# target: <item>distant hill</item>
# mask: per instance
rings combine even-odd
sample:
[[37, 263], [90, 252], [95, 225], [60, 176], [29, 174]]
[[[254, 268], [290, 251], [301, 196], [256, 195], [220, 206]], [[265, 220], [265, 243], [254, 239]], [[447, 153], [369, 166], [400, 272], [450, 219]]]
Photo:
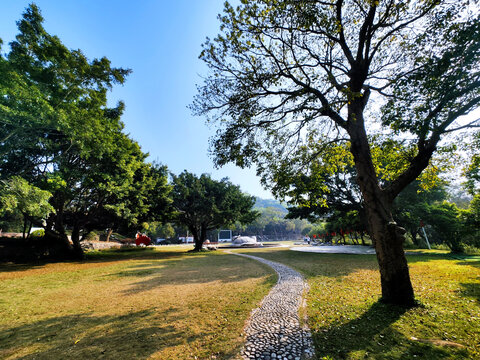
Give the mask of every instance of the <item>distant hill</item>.
[[272, 207], [280, 210], [284, 213], [286, 214], [288, 212], [285, 206], [280, 202], [276, 200], [270, 199], [264, 199], [257, 197], [256, 198], [256, 202], [254, 208], [255, 208], [259, 209]]

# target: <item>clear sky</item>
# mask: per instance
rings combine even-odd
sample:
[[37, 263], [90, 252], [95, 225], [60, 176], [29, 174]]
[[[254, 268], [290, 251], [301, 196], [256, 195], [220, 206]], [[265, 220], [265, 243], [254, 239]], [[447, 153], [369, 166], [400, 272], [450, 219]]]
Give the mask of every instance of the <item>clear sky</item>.
[[[196, 91], [196, 84], [202, 83], [201, 76], [208, 71], [198, 57], [202, 44], [207, 36], [213, 37], [218, 33], [219, 25], [217, 16], [223, 9], [224, 0], [38, 0], [34, 2], [40, 7], [45, 21], [44, 26], [49, 33], [58, 36], [67, 47], [82, 50], [89, 59], [107, 56], [115, 67], [131, 68], [133, 72], [128, 78], [124, 86], [116, 86], [109, 97], [112, 103], [122, 99], [126, 104], [126, 110], [122, 119], [126, 126], [126, 132], [141, 145], [143, 150], [150, 154], [150, 159], [166, 164], [171, 171], [177, 174], [185, 169], [196, 174], [210, 173], [213, 178], [220, 179], [227, 176], [245, 192], [265, 198], [272, 198], [272, 194], [261, 187], [253, 169], [242, 170], [230, 164], [219, 170], [214, 169], [212, 160], [208, 155], [208, 140], [215, 130], [209, 129], [204, 119], [192, 116], [187, 107], [192, 101]], [[8, 43], [13, 40], [17, 32], [16, 22], [31, 1], [23, 0], [0, 0], [0, 37], [4, 41], [3, 52], [8, 51]]]

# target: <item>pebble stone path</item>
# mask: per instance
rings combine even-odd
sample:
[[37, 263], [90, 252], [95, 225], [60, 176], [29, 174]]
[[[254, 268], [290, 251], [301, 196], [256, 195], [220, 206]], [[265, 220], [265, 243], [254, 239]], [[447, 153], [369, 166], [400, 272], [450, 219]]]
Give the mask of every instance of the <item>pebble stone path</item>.
[[302, 296], [307, 287], [302, 275], [285, 265], [249, 255], [241, 254], [234, 254], [259, 261], [273, 268], [278, 273], [279, 278], [277, 283], [266, 297], [262, 301], [260, 307], [252, 311], [250, 318], [245, 328], [246, 342], [241, 354], [243, 359], [286, 360], [300, 360], [313, 358], [314, 353], [310, 330], [306, 325], [302, 327], [298, 313], [299, 308], [303, 304]]

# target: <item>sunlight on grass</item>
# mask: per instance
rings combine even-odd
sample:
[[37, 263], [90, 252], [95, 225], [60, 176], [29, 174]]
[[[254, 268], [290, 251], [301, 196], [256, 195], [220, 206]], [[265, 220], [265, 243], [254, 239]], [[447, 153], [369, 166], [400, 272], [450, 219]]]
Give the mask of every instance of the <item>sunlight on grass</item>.
[[426, 254], [416, 254], [408, 257], [411, 276], [417, 299], [422, 305], [412, 309], [407, 309], [386, 305], [378, 301], [381, 293], [378, 266], [374, 255], [317, 254], [296, 252], [284, 249], [257, 249], [241, 251], [292, 266], [304, 274], [311, 288], [307, 296], [309, 323], [313, 333], [318, 358], [346, 359], [480, 359], [480, 262], [471, 259], [459, 260], [437, 251]]
[[0, 279], [2, 283], [0, 331], [0, 358], [10, 359], [121, 358], [184, 359], [229, 358], [237, 354], [241, 346], [244, 322], [275, 281], [275, 276], [268, 267], [250, 260], [221, 253], [191, 254], [170, 250], [122, 253], [113, 251], [94, 254], [88, 262], [62, 263], [33, 266], [0, 266]]

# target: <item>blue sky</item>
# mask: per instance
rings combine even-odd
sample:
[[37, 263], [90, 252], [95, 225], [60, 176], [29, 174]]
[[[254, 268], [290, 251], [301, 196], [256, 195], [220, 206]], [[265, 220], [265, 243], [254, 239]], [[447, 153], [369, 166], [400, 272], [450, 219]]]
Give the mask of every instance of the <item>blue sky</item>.
[[[272, 198], [272, 194], [261, 187], [253, 169], [242, 170], [230, 164], [217, 171], [208, 155], [208, 140], [215, 130], [209, 129], [202, 118], [192, 116], [187, 108], [196, 93], [196, 85], [201, 83], [201, 75], [206, 74], [207, 69], [198, 57], [202, 44], [207, 36], [213, 37], [217, 34], [219, 26], [217, 15], [223, 10], [223, 0], [141, 0], [137, 1], [111, 0], [38, 0], [34, 2], [40, 7], [45, 20], [44, 26], [49, 33], [57, 35], [67, 47], [74, 49], [80, 48], [88, 58], [107, 56], [116, 67], [132, 68], [133, 72], [123, 87], [117, 86], [109, 96], [112, 104], [121, 99], [127, 104], [123, 119], [128, 133], [141, 144], [144, 151], [150, 153], [150, 159], [166, 164], [172, 172], [178, 173], [186, 169], [197, 174], [208, 173], [217, 179], [227, 176], [245, 192], [265, 198]], [[7, 51], [9, 42], [13, 40], [17, 32], [16, 22], [31, 1], [17, 0], [2, 0], [0, 4], [0, 38], [4, 40], [3, 51]]]

